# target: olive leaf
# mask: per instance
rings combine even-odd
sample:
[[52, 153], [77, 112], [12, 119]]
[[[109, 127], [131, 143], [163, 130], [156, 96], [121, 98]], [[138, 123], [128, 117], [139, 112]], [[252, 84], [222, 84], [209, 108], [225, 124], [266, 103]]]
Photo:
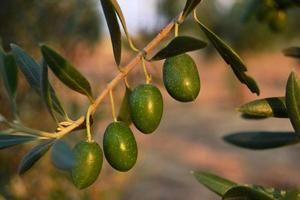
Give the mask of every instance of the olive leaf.
[[203, 24], [198, 21], [197, 21], [201, 29], [225, 61], [226, 63], [230, 65], [234, 73], [241, 83], [245, 84], [250, 90], [252, 93], [256, 93], [257, 95], [261, 94], [258, 86], [255, 80], [244, 72], [248, 71], [244, 63], [244, 62], [236, 52], [230, 47], [219, 37], [207, 27]]
[[129, 33], [126, 23], [125, 18], [121, 9], [117, 1], [118, 0], [111, 0], [111, 2], [118, 17], [121, 23], [123, 28], [128, 41], [130, 45], [134, 47], [135, 49], [135, 47]]
[[54, 143], [54, 144], [51, 151], [51, 159], [54, 166], [59, 169], [64, 170], [71, 170], [75, 163], [75, 156], [73, 152], [67, 143], [62, 140], [59, 140]]
[[117, 120], [125, 122], [128, 126], [130, 126], [132, 122], [130, 113], [129, 102], [129, 98], [132, 92], [131, 89], [126, 86], [124, 87], [126, 87], [124, 95], [122, 101], [117, 118]]
[[284, 118], [288, 118], [287, 110], [286, 108], [285, 101], [285, 97], [271, 97], [267, 98], [259, 99], [252, 101], [251, 101], [238, 107], [237, 110], [243, 114], [243, 116], [247, 118], [250, 117], [264, 118], [269, 117]]
[[300, 142], [300, 137], [296, 134], [293, 132], [275, 132], [262, 131], [258, 132], [245, 132], [235, 133], [225, 136], [223, 139], [227, 142], [234, 145], [244, 148], [255, 150], [259, 150], [275, 148], [281, 147], [298, 143]]
[[[27, 54], [23, 49], [18, 46], [14, 44], [11, 44], [11, 46], [12, 52], [16, 59], [17, 63], [25, 77], [30, 86], [41, 96], [41, 67], [38, 63], [36, 63], [34, 59]], [[51, 85], [49, 85], [50, 89], [51, 98], [53, 102], [53, 106], [56, 112], [63, 116], [67, 119], [67, 115], [63, 107], [55, 93], [54, 90]]]
[[18, 173], [21, 175], [25, 173], [27, 171], [48, 151], [53, 144], [54, 142], [54, 140], [48, 140], [36, 146], [25, 155], [21, 161], [20, 165], [19, 166]]
[[299, 197], [300, 192], [299, 189], [295, 188], [296, 189], [293, 189], [287, 192], [286, 195], [282, 198], [280, 199], [283, 200], [300, 200], [300, 195]]
[[177, 37], [176, 37], [164, 48], [159, 51], [151, 60], [160, 60], [179, 55], [187, 52], [196, 50], [201, 49], [207, 46], [207, 43], [198, 39], [192, 37], [186, 36], [179, 36]]
[[89, 83], [86, 79], [75, 67], [59, 54], [49, 47], [45, 45], [41, 45], [41, 51], [44, 58], [46, 62], [56, 76], [67, 86], [71, 89], [85, 95], [89, 98], [90, 101], [94, 101], [93, 100], [91, 88]]
[[289, 118], [292, 124], [295, 131], [299, 136], [300, 134], [300, 83], [298, 78], [294, 72], [292, 72], [289, 76], [286, 87], [286, 105]]
[[300, 58], [300, 47], [290, 47], [288, 48], [283, 50], [284, 55], [287, 56], [296, 58]]
[[231, 200], [236, 199], [236, 200], [240, 199], [259, 200], [275, 200], [277, 199], [271, 196], [266, 193], [256, 189], [245, 186], [235, 186], [227, 191], [224, 195], [222, 199], [225, 200]]
[[233, 187], [237, 186], [237, 184], [231, 181], [215, 175], [207, 172], [197, 171], [192, 173], [197, 180], [199, 180], [197, 181], [206, 187], [213, 192], [220, 196], [223, 196], [227, 191]]
[[7, 93], [11, 104], [11, 108], [15, 118], [18, 118], [18, 114], [16, 100], [16, 94], [18, 83], [18, 71], [16, 63], [14, 58], [12, 54], [6, 54], [0, 47], [0, 73]]
[[118, 66], [120, 65], [121, 59], [121, 52], [122, 48], [121, 33], [120, 28], [114, 6], [111, 1], [112, 0], [100, 0], [103, 10], [106, 20], [108, 28], [110, 33], [111, 39], [114, 55], [115, 61]]
[[31, 141], [38, 139], [37, 137], [26, 135], [13, 135], [2, 133], [4, 134], [0, 134], [0, 149], [8, 148], [16, 145]]
[[182, 16], [184, 18], [192, 12], [201, 1], [202, 0], [187, 0], [183, 11]]
[[43, 58], [41, 70], [41, 95], [44, 100], [45, 103], [48, 109], [48, 110], [55, 121], [57, 122], [57, 120], [54, 111], [53, 105], [53, 101], [51, 97], [50, 88], [48, 77], [48, 69], [47, 64]]

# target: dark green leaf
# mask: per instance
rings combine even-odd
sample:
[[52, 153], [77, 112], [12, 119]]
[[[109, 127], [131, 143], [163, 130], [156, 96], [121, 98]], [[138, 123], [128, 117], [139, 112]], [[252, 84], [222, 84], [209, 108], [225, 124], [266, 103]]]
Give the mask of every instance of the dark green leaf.
[[120, 20], [122, 25], [128, 41], [130, 44], [130, 45], [134, 46], [134, 45], [131, 39], [126, 23], [125, 18], [119, 5], [117, 1], [118, 0], [111, 0], [111, 2], [114, 8], [116, 13], [118, 16], [119, 20]]
[[179, 36], [175, 38], [174, 38], [168, 45], [157, 53], [151, 60], [160, 60], [164, 59], [185, 53], [191, 51], [197, 50], [206, 47], [207, 43], [202, 41], [195, 38], [190, 37], [186, 36]]
[[285, 193], [285, 191], [276, 189], [276, 188], [271, 187], [267, 187], [258, 185], [246, 185], [246, 186], [263, 193], [267, 194], [267, 195], [276, 199], [278, 199], [282, 198], [284, 193]]
[[3, 79], [4, 85], [10, 101], [12, 110], [15, 117], [18, 118], [16, 100], [16, 93], [18, 82], [18, 72], [16, 63], [14, 58], [13, 55], [9, 54], [6, 54], [1, 48], [0, 51], [0, 71], [2, 79]]
[[53, 119], [57, 121], [55, 116], [52, 99], [51, 97], [50, 88], [48, 77], [48, 68], [46, 63], [43, 59], [43, 61], [41, 69], [41, 92], [42, 98], [43, 98], [46, 105], [50, 113], [53, 118]]
[[193, 174], [198, 181], [199, 182], [208, 188], [208, 189], [217, 194], [220, 196], [222, 196], [231, 188], [237, 186], [237, 184], [231, 181], [207, 172], [195, 171], [197, 172], [193, 172]]
[[10, 147], [27, 142], [32, 141], [37, 139], [37, 137], [24, 135], [16, 135], [4, 134], [0, 134], [0, 149], [2, 149]]
[[237, 186], [230, 189], [224, 194], [223, 199], [224, 200], [274, 200], [276, 199], [272, 197], [265, 193], [254, 189], [246, 186]]
[[121, 57], [122, 44], [121, 37], [121, 33], [117, 17], [114, 6], [111, 1], [112, 0], [100, 0], [103, 10], [106, 20], [110, 34], [112, 43], [115, 61], [118, 66], [120, 65]]
[[74, 166], [75, 160], [74, 154], [69, 145], [62, 140], [57, 140], [59, 141], [56, 141], [52, 148], [51, 155], [51, 159], [54, 166], [59, 169], [64, 170], [69, 170]]
[[286, 105], [288, 114], [291, 122], [296, 133], [300, 135], [300, 85], [299, 80], [295, 73], [293, 72], [292, 72], [289, 77], [287, 82], [286, 89]]
[[187, 1], [184, 8], [182, 16], [184, 18], [192, 12], [201, 1], [202, 0], [187, 0]]
[[284, 118], [288, 118], [287, 110], [286, 108], [285, 101], [285, 97], [269, 97], [271, 98], [267, 98], [255, 100], [242, 105], [237, 110], [245, 115], [255, 117], [269, 117]]
[[92, 93], [91, 88], [89, 83], [84, 77], [76, 68], [60, 55], [56, 52], [47, 46], [45, 45], [41, 45], [41, 51], [46, 62], [56, 76], [67, 86], [71, 89], [85, 95], [92, 101], [93, 101]]
[[130, 126], [132, 122], [130, 113], [129, 104], [129, 98], [132, 91], [131, 90], [131, 89], [125, 86], [126, 88], [124, 96], [120, 107], [118, 115], [117, 120], [125, 122], [128, 126]]
[[280, 147], [293, 144], [298, 143], [300, 142], [300, 139], [298, 135], [292, 132], [270, 132], [263, 131], [259, 132], [244, 132], [231, 134], [223, 138], [227, 142], [240, 147], [256, 150], [259, 149], [267, 149]]
[[291, 47], [289, 48], [288, 48], [284, 50], [283, 51], [284, 55], [287, 56], [291, 57], [300, 58], [300, 47]]
[[[41, 81], [41, 66], [35, 62], [33, 58], [28, 55], [23, 49], [18, 46], [14, 44], [11, 44], [12, 52], [13, 53], [22, 72], [24, 74], [27, 81], [34, 90], [41, 96], [41, 85], [40, 87]], [[50, 84], [50, 91], [54, 109], [60, 114], [66, 118], [67, 115], [62, 106], [54, 91], [54, 90]]]
[[203, 24], [199, 22], [200, 23], [198, 23], [201, 29], [225, 61], [226, 63], [230, 65], [234, 73], [237, 77], [241, 83], [245, 84], [250, 90], [250, 91], [259, 95], [260, 91], [258, 86], [254, 79], [245, 73], [247, 70], [246, 66], [245, 66], [244, 62], [236, 52], [230, 47], [219, 37], [209, 29]]
[[19, 166], [18, 173], [21, 175], [25, 173], [27, 171], [43, 156], [49, 149], [53, 144], [54, 142], [54, 140], [48, 140], [36, 146], [24, 156]]
[[299, 189], [295, 188], [297, 189], [293, 189], [287, 192], [286, 195], [280, 200], [300, 200], [300, 195], [299, 197], [300, 192]]

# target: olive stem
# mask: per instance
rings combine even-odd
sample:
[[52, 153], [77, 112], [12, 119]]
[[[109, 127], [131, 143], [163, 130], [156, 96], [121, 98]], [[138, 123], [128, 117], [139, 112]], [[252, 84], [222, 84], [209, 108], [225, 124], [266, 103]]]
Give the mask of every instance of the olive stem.
[[91, 142], [93, 141], [92, 138], [91, 130], [90, 119], [91, 114], [92, 110], [92, 109], [91, 105], [88, 109], [87, 113], [86, 114], [86, 128], [87, 142]]
[[114, 121], [115, 123], [117, 120], [115, 109], [115, 103], [113, 94], [112, 90], [112, 88], [109, 92], [111, 107], [112, 116]]
[[148, 71], [147, 68], [144, 57], [142, 59], [142, 63], [144, 74], [146, 81], [147, 84], [151, 83], [151, 76]]
[[176, 22], [174, 30], [175, 32], [175, 36], [176, 38], [179, 34], [179, 24], [177, 23]]
[[194, 20], [198, 23], [201, 23], [197, 15], [197, 12], [195, 8], [193, 12], [193, 16]]

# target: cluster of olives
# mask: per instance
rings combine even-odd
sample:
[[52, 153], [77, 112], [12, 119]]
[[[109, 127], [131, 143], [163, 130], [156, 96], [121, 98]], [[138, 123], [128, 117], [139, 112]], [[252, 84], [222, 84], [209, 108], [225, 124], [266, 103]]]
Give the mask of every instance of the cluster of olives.
[[268, 27], [269, 26], [271, 30], [276, 31], [281, 31], [285, 29], [287, 24], [287, 12], [284, 6], [279, 5], [277, 1], [273, 0], [264, 0], [261, 5], [257, 11], [257, 15], [256, 16], [258, 20], [259, 21], [268, 23]]
[[[169, 94], [175, 99], [182, 102], [189, 102], [195, 100], [199, 93], [200, 89], [200, 80], [196, 64], [190, 56], [186, 54], [182, 54], [174, 57], [167, 58], [163, 67], [163, 76], [164, 84]], [[159, 125], [163, 114], [163, 99], [159, 89], [151, 84], [141, 84], [131, 92], [127, 101], [132, 122], [139, 131], [145, 134], [149, 134], [155, 131]], [[135, 164], [137, 159], [138, 153], [137, 143], [128, 123], [121, 121], [117, 121], [109, 124], [105, 131], [103, 139], [103, 146], [105, 158], [112, 167], [117, 170], [123, 172], [130, 170]], [[75, 185], [81, 189], [89, 186], [96, 180], [101, 170], [103, 159], [103, 154], [99, 145], [95, 142], [79, 142], [74, 149], [76, 163], [72, 170], [72, 179]]]

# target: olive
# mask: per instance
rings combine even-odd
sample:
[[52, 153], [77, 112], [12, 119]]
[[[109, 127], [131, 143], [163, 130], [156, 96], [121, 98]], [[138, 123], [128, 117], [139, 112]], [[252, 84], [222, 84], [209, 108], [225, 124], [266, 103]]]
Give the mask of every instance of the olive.
[[129, 104], [132, 121], [138, 130], [139, 130], [143, 133], [147, 134], [151, 133], [156, 130], [161, 120], [163, 111], [163, 101], [162, 96], [158, 88], [150, 84], [143, 84], [136, 87], [132, 92], [129, 99]]
[[100, 173], [102, 167], [103, 159], [103, 153], [101, 148], [96, 142], [92, 142], [82, 141], [75, 145], [75, 146], [73, 150], [75, 158], [75, 164], [71, 171], [72, 179], [73, 182], [76, 187], [80, 189], [86, 188], [96, 181], [97, 178]]
[[198, 70], [196, 64], [190, 56], [186, 54], [183, 54], [168, 58], [167, 58], [164, 64], [163, 69], [163, 78], [164, 84], [169, 94], [175, 99], [182, 102], [189, 102], [195, 100], [198, 95], [200, 91], [200, 80]]
[[106, 129], [104, 134], [103, 143], [104, 154], [106, 159], [113, 168], [117, 170], [122, 172], [130, 170], [135, 164], [137, 159], [138, 151], [136, 141], [133, 134], [131, 130], [125, 122], [117, 121], [119, 122], [114, 122], [110, 124]]

